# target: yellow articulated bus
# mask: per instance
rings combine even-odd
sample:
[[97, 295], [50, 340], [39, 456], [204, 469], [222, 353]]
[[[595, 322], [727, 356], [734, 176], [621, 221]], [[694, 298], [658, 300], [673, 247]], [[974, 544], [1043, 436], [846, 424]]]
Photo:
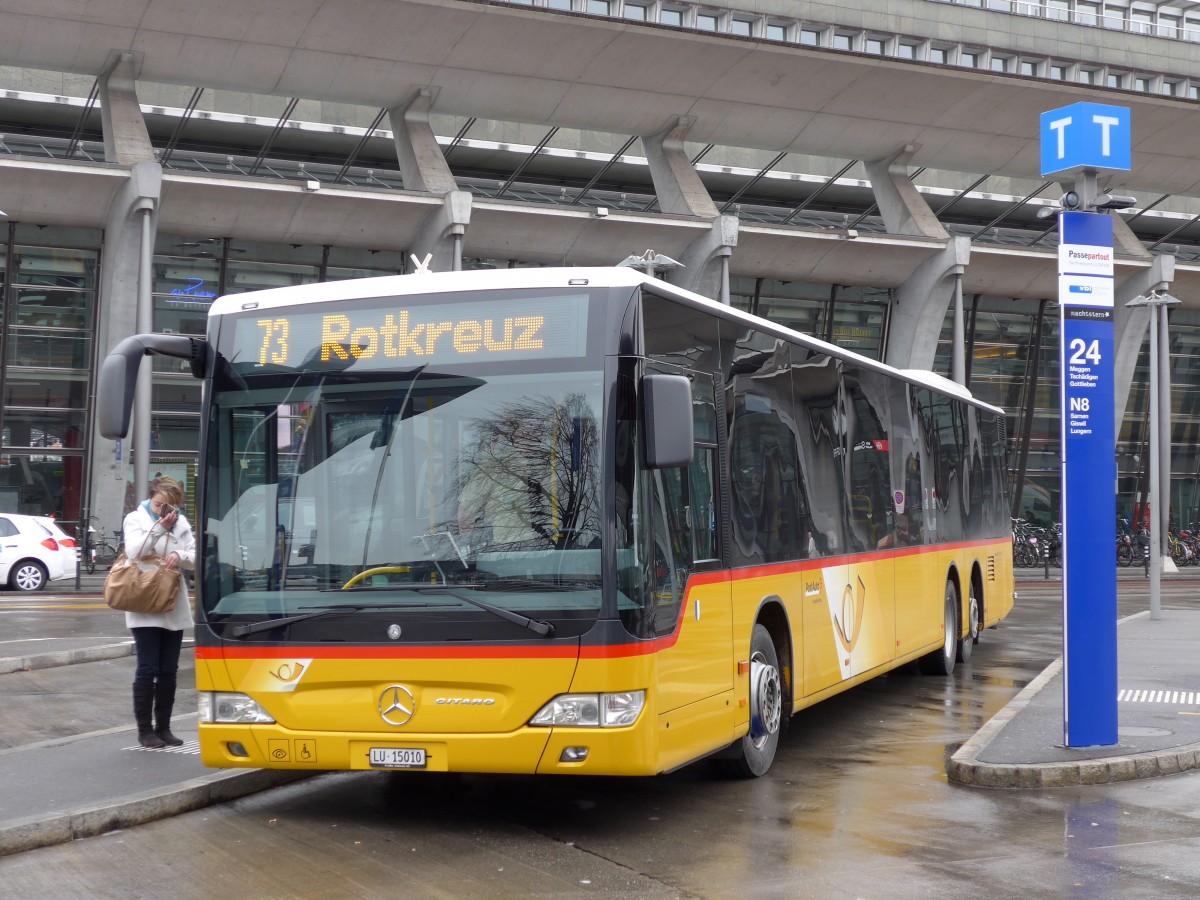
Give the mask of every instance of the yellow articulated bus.
[[786, 717], [826, 697], [912, 661], [945, 676], [1013, 606], [1011, 543], [1003, 413], [932, 373], [897, 370], [620, 267], [410, 274], [219, 297], [211, 307], [206, 338], [143, 334], [122, 341], [101, 370], [99, 425], [107, 438], [125, 435], [142, 355], [185, 357], [205, 384], [199, 494], [195, 649], [202, 759], [213, 767], [653, 775], [711, 756], [736, 775], [759, 776], [770, 768]]

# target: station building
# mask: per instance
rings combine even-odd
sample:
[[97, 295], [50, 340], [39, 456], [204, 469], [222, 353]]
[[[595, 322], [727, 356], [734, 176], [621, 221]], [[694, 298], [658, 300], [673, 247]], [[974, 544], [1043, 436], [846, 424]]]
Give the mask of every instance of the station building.
[[[207, 307], [218, 294], [407, 271], [427, 256], [433, 269], [612, 264], [647, 250], [683, 264], [661, 272], [667, 280], [901, 367], [939, 371], [1006, 410], [1017, 514], [1048, 522], [1059, 515], [1057, 229], [1052, 210], [1068, 185], [1039, 177], [1039, 114], [1083, 100], [1131, 108], [1133, 170], [1104, 176], [1101, 189], [1135, 197], [1134, 207], [1115, 212], [1118, 511], [1130, 513], [1144, 496], [1149, 464], [1147, 309], [1124, 304], [1156, 290], [1181, 299], [1169, 312], [1172, 518], [1185, 524], [1200, 517], [1200, 159], [1200, 5], [1162, 0], [892, 0], [680, 2], [673, 0], [293, 0], [211, 0], [191, 6], [158, 0], [94, 0], [37, 6], [0, 0], [0, 279], [0, 509], [76, 520], [94, 514], [108, 531], [141, 494], [132, 483], [131, 446], [99, 437], [93, 423], [97, 368], [112, 346], [136, 330], [203, 334]], [[150, 473], [173, 474], [194, 490], [200, 387], [175, 361], [154, 359]], [[138, 321], [138, 293], [149, 282], [153, 321]]]

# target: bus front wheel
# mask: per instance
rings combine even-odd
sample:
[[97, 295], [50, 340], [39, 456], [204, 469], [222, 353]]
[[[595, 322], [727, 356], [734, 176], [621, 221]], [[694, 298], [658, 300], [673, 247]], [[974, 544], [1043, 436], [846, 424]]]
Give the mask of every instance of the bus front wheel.
[[958, 640], [958, 605], [957, 592], [952, 581], [946, 580], [943, 608], [943, 637], [941, 646], [936, 650], [918, 659], [918, 667], [922, 674], [947, 676], [952, 674], [956, 660]]
[[750, 664], [750, 695], [749, 699], [750, 721], [749, 733], [734, 744], [720, 760], [723, 769], [731, 776], [747, 778], [758, 777], [766, 773], [772, 764], [777, 749], [783, 712], [783, 691], [777, 652], [766, 626], [756, 624], [752, 633]]

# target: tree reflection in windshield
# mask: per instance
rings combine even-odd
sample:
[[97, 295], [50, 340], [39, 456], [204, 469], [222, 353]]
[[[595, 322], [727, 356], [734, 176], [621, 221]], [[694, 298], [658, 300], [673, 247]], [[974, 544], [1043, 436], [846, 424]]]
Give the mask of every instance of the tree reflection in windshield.
[[559, 400], [553, 397], [521, 398], [491, 415], [470, 422], [471, 439], [464, 451], [456, 487], [458, 494], [458, 511], [455, 524], [459, 534], [475, 546], [512, 550], [586, 548], [598, 545], [600, 531], [597, 460], [598, 440], [595, 414], [582, 394], [572, 393]]
[[228, 464], [217, 468], [209, 485], [208, 527], [221, 585], [219, 593], [335, 589], [373, 569], [385, 569], [355, 583], [363, 586], [446, 581], [484, 583], [493, 589], [599, 586], [600, 489], [598, 412], [600, 397], [598, 373], [556, 373], [549, 390], [544, 376], [497, 376], [487, 380], [425, 371], [385, 383], [355, 381], [289, 384], [221, 394], [214, 398], [214, 442], [226, 442]]

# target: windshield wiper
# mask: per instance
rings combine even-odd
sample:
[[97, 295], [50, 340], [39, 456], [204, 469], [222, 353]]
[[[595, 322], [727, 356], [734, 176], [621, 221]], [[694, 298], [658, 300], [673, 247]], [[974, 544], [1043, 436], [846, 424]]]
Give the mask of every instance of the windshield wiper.
[[355, 613], [370, 609], [388, 609], [405, 608], [409, 606], [418, 606], [422, 604], [362, 604], [358, 605], [330, 607], [308, 613], [266, 620], [254, 623], [235, 625], [230, 628], [230, 633], [234, 636], [243, 636], [269, 630], [302, 621], [342, 613]]
[[489, 591], [502, 592], [519, 592], [540, 593], [596, 590], [600, 587], [599, 576], [570, 580], [543, 580], [503, 576], [490, 577], [480, 585]]
[[284, 617], [262, 621], [256, 623], [236, 625], [230, 628], [230, 634], [238, 637], [269, 630], [298, 622], [339, 613], [354, 612], [360, 611], [367, 607], [361, 606], [339, 606], [325, 609], [309, 613]]
[[[447, 595], [513, 623], [521, 626], [543, 637], [552, 637], [555, 631], [553, 624], [528, 617], [474, 598], [449, 588], [445, 585], [421, 584], [394, 584], [388, 585], [349, 588], [350, 592], [367, 591], [394, 591], [433, 592]], [[455, 586], [462, 588], [482, 588], [483, 584], [466, 583]]]

